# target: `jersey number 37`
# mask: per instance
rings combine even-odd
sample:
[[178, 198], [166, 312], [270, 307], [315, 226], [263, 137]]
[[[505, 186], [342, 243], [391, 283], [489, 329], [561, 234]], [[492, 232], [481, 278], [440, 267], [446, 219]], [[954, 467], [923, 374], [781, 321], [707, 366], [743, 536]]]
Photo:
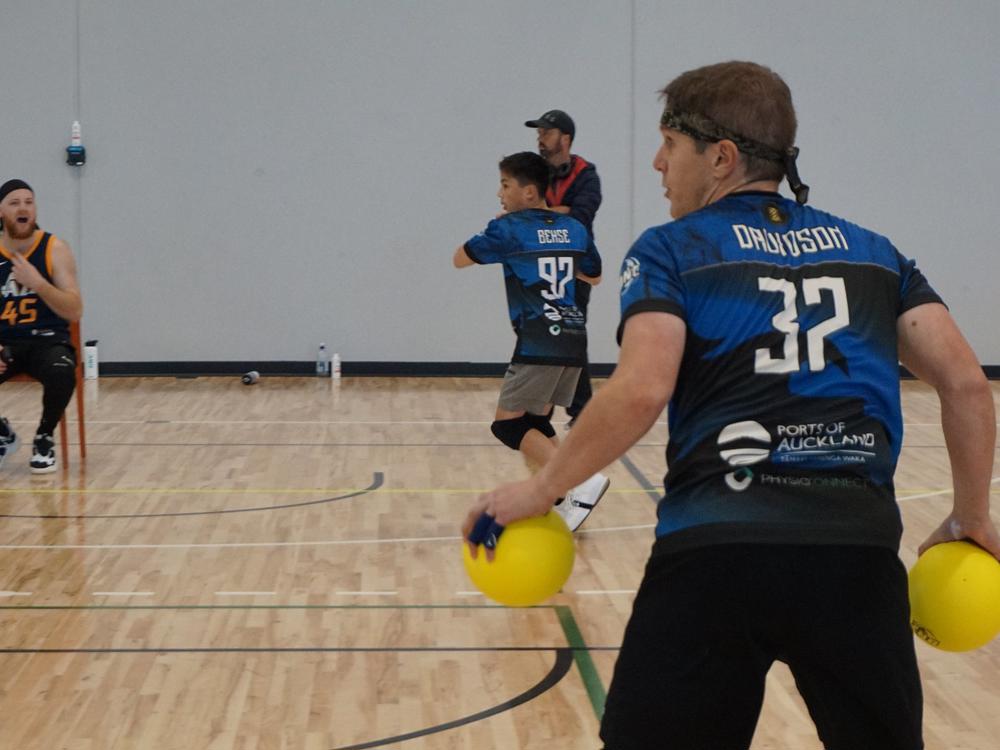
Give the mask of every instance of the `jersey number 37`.
[[[797, 300], [800, 291], [792, 280], [763, 277], [757, 279], [760, 291], [783, 294], [783, 309], [771, 318], [771, 322], [775, 329], [785, 334], [782, 347], [782, 357], [773, 357], [770, 348], [755, 349], [754, 371], [761, 374], [787, 374], [800, 371], [799, 336], [800, 326], [798, 321]], [[818, 372], [825, 368], [824, 339], [832, 333], [849, 325], [849, 310], [844, 278], [824, 276], [800, 280], [802, 300], [806, 306], [820, 304], [823, 290], [829, 291], [832, 296], [834, 314], [805, 331], [809, 371]]]

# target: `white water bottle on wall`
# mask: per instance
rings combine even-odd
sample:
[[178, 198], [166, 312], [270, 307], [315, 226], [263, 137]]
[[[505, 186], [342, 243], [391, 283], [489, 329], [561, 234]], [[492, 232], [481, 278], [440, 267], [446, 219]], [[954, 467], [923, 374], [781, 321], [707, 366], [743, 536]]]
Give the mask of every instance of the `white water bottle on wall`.
[[84, 374], [84, 378], [88, 380], [94, 380], [98, 378], [98, 359], [97, 340], [89, 340], [85, 342], [83, 354]]
[[316, 364], [316, 375], [319, 377], [329, 377], [331, 373], [330, 355], [325, 344], [321, 343], [318, 348]]
[[335, 379], [341, 379], [341, 359], [339, 353], [334, 353], [332, 360], [332, 377]]
[[71, 128], [71, 132], [70, 145], [66, 148], [67, 156], [66, 160], [69, 165], [78, 167], [84, 165], [86, 161], [86, 151], [82, 144], [81, 129], [79, 121], [73, 121]]

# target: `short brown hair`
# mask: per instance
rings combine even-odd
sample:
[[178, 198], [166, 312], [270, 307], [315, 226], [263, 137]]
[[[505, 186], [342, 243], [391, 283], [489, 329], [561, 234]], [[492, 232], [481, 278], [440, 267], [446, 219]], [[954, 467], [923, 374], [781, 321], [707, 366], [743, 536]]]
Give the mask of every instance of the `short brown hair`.
[[[731, 61], [702, 67], [685, 72], [666, 85], [660, 93], [667, 110], [681, 117], [693, 117], [703, 123], [706, 119], [720, 128], [711, 140], [721, 140], [735, 133], [738, 148], [742, 145], [739, 140], [763, 145], [765, 149], [782, 154], [794, 145], [797, 121], [788, 86], [776, 73], [764, 66], [751, 62]], [[740, 150], [745, 161], [748, 177], [781, 180], [785, 173], [784, 165], [778, 160], [748, 153], [742, 146]], [[696, 127], [704, 132], [711, 128]]]

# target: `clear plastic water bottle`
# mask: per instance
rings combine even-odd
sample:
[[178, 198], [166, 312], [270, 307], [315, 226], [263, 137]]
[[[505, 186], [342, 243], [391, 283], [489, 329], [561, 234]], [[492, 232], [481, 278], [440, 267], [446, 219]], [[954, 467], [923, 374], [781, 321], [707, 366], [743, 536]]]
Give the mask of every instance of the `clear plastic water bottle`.
[[94, 380], [98, 378], [98, 352], [97, 348], [98, 340], [87, 340], [84, 345], [84, 378], [88, 380]]
[[341, 361], [339, 353], [334, 353], [332, 360], [332, 377], [335, 379], [341, 379]]
[[329, 353], [325, 344], [321, 343], [318, 348], [316, 364], [316, 375], [319, 377], [329, 377], [331, 373], [331, 363]]

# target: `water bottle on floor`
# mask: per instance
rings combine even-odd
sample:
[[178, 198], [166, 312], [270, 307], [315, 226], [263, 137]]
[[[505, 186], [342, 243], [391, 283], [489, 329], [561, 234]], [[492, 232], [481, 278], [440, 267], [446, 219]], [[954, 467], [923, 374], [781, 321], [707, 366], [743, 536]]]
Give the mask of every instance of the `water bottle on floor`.
[[321, 343], [318, 349], [316, 364], [316, 375], [319, 377], [329, 377], [331, 373], [331, 363], [329, 353], [325, 344]]

